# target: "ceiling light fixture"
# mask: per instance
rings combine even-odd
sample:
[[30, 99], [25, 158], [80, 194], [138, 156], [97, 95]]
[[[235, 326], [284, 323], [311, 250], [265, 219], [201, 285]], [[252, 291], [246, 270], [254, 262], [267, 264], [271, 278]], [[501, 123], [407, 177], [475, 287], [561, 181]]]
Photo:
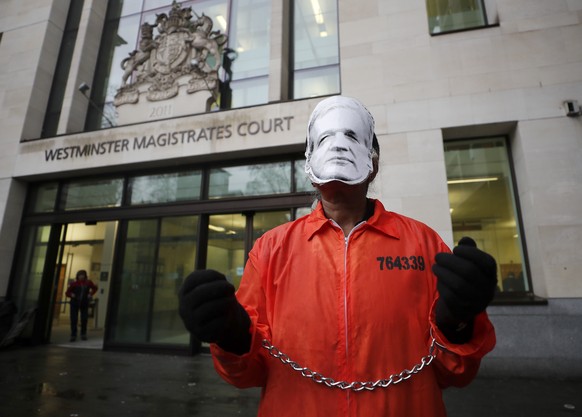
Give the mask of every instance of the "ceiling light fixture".
[[477, 177], [475, 178], [457, 179], [449, 180], [448, 179], [447, 184], [461, 184], [468, 183], [487, 182], [496, 181], [500, 178], [496, 177]]
[[218, 15], [216, 18], [216, 19], [220, 25], [223, 31], [226, 31], [227, 23], [225, 19], [222, 15]]
[[226, 229], [223, 227], [215, 226], [211, 224], [209, 224], [208, 228], [213, 231], [218, 232], [225, 232]]
[[317, 24], [323, 24], [324, 22], [320, 4], [319, 4], [318, 0], [311, 0], [311, 3], [315, 18]]

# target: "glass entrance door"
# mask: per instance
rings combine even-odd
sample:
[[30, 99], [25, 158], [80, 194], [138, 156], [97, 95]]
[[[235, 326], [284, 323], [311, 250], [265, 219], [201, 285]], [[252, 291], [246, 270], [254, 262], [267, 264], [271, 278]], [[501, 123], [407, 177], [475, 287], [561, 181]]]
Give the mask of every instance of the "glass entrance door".
[[225, 214], [218, 214], [209, 216], [208, 233], [208, 251], [206, 267], [222, 272], [233, 285], [238, 289], [246, 260], [246, 255], [250, 250], [256, 240], [265, 232], [291, 220], [291, 210], [280, 210], [278, 211]]
[[117, 228], [117, 221], [104, 222], [72, 223], [64, 225], [60, 252], [57, 259], [52, 317], [51, 343], [59, 345], [69, 344], [69, 338], [71, 330], [70, 300], [66, 295], [67, 288], [73, 282], [78, 271], [85, 270], [89, 279], [98, 287], [98, 291], [89, 305], [87, 331], [88, 340], [74, 342], [79, 346], [101, 349], [103, 344], [103, 337], [107, 308], [114, 250], [114, 245]]
[[178, 300], [177, 295], [185, 276], [194, 270], [197, 251], [198, 231], [198, 216], [178, 216], [162, 218], [131, 220], [127, 221], [122, 245], [119, 271], [116, 273], [114, 311], [111, 318], [107, 343], [120, 345], [126, 344], [189, 345], [189, 334], [185, 329], [178, 314]]

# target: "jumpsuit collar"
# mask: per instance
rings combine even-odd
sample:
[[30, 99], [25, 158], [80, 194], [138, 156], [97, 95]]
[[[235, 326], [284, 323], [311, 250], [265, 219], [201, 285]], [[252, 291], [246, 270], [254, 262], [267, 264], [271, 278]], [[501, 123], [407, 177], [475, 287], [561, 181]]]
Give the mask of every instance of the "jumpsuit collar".
[[[374, 229], [393, 238], [400, 239], [400, 233], [395, 220], [393, 213], [386, 211], [383, 205], [379, 200], [373, 199], [368, 199], [368, 204], [366, 213], [363, 220], [367, 224], [363, 225]], [[308, 217], [306, 231], [308, 241], [326, 225], [330, 223], [323, 210], [322, 204], [319, 200], [316, 207]]]

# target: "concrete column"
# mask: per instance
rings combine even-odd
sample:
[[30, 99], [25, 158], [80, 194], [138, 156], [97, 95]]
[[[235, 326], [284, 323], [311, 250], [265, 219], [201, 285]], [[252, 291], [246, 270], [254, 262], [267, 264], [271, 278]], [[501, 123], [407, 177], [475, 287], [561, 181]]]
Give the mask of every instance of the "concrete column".
[[105, 20], [108, 2], [93, 0], [86, 0], [82, 13], [68, 80], [64, 97], [58, 130], [59, 134], [79, 132], [83, 131], [87, 111], [89, 106], [89, 102], [78, 89], [79, 85], [84, 82], [91, 86], [93, 80], [100, 47], [102, 32]]
[[0, 260], [0, 296], [6, 295], [26, 193], [26, 184], [13, 178], [20, 141], [30, 139], [36, 139], [40, 136], [56, 63], [69, 7], [69, 0], [42, 1], [29, 1], [7, 0], [2, 2], [0, 18], [0, 31], [2, 35], [0, 46], [0, 122], [0, 202]]
[[12, 263], [15, 253], [15, 247], [22, 215], [27, 188], [25, 183], [10, 179], [0, 179], [0, 211], [0, 219], [2, 219], [0, 226], [0, 259], [4, 260], [0, 265], [0, 297], [7, 295], [7, 291], [9, 282]]

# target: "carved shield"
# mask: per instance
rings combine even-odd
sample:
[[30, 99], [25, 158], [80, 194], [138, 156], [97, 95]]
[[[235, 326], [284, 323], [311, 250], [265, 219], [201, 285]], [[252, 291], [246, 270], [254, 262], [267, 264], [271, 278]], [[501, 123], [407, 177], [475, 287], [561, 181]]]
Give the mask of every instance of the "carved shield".
[[187, 46], [186, 42], [190, 36], [187, 32], [174, 32], [173, 33], [161, 35], [158, 41], [159, 45], [155, 54], [153, 67], [155, 71], [164, 75], [169, 74], [184, 64], [189, 55], [190, 50]]

